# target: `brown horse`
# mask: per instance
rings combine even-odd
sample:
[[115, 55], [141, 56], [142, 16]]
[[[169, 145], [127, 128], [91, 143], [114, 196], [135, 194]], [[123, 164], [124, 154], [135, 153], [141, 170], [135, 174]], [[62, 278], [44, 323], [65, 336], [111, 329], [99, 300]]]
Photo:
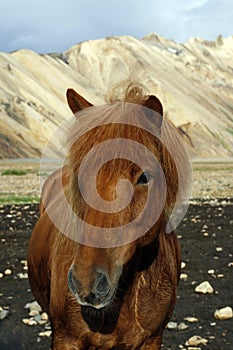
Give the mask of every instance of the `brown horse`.
[[[163, 331], [172, 314], [176, 297], [176, 289], [179, 278], [181, 260], [179, 245], [175, 231], [166, 234], [166, 228], [178, 195], [178, 172], [177, 167], [165, 143], [161, 141], [161, 134], [176, 151], [182, 169], [185, 160], [177, 136], [173, 136], [174, 126], [164, 118], [161, 102], [154, 96], [144, 95], [141, 87], [129, 85], [122, 102], [116, 99], [104, 107], [94, 107], [72, 89], [67, 90], [67, 99], [72, 112], [77, 114], [77, 127], [73, 126], [69, 134], [70, 141], [66, 164], [47, 179], [43, 188], [39, 219], [31, 236], [28, 255], [29, 279], [32, 291], [37, 300], [50, 317], [52, 328], [52, 350], [112, 349], [117, 350], [160, 349]], [[115, 158], [102, 162], [103, 150], [96, 153], [93, 163], [102, 164], [97, 174], [96, 185], [99, 195], [108, 203], [114, 202], [118, 194], [116, 189], [119, 181], [123, 179], [130, 181], [133, 188], [133, 195], [126, 207], [107, 212], [91, 206], [83, 197], [81, 188], [90, 182], [91, 171], [78, 181], [79, 172], [86, 155], [106, 140], [113, 140], [116, 153]], [[147, 161], [146, 165], [140, 166], [127, 157], [123, 158], [125, 145], [121, 143], [122, 139], [142, 144], [157, 157], [157, 166], [145, 153], [143, 159]], [[115, 122], [114, 118], [121, 113], [123, 107], [126, 112], [124, 117], [140, 120], [136, 126], [127, 121]], [[155, 221], [150, 223], [150, 215], [142, 216], [141, 212], [154, 211], [162, 205]], [[74, 221], [71, 214], [66, 212], [67, 203], [75, 217], [79, 217], [81, 221]], [[127, 228], [116, 234], [117, 240], [110, 234], [120, 227]], [[152, 131], [151, 133], [145, 125], [140, 127], [142, 116]], [[93, 116], [97, 127], [89, 127], [89, 121]], [[137, 157], [137, 152], [134, 148], [130, 149], [133, 158]], [[153, 200], [148, 202], [149, 192], [152, 188]], [[103, 234], [94, 235], [97, 229], [104, 229]], [[77, 136], [80, 126], [82, 130], [81, 136]], [[165, 177], [166, 187], [160, 186], [163, 182]], [[99, 125], [97, 119], [103, 117]], [[156, 116], [152, 123], [153, 112]], [[131, 108], [125, 108], [128, 102]], [[83, 128], [80, 120], [85, 122]]]

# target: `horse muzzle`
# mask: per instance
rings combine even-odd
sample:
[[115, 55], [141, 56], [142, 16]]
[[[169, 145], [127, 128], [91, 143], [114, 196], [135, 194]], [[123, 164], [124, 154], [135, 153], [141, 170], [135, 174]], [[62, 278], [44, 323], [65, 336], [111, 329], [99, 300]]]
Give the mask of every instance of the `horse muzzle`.
[[94, 278], [85, 286], [75, 275], [72, 267], [71, 267], [68, 274], [68, 285], [72, 293], [76, 298], [79, 304], [83, 306], [90, 306], [94, 308], [99, 309], [106, 307], [110, 304], [113, 299], [115, 294], [116, 286], [112, 286], [108, 275], [99, 269], [94, 275]]

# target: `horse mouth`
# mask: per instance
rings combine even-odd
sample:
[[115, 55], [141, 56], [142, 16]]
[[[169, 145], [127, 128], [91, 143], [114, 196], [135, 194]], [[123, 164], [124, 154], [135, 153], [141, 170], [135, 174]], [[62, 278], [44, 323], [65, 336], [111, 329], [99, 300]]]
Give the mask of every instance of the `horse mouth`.
[[103, 311], [108, 309], [111, 305], [114, 300], [116, 294], [117, 286], [109, 290], [104, 299], [105, 300], [100, 300], [96, 299], [92, 301], [88, 301], [81, 299], [77, 292], [74, 295], [79, 304], [82, 308], [91, 308], [94, 310], [101, 310]]

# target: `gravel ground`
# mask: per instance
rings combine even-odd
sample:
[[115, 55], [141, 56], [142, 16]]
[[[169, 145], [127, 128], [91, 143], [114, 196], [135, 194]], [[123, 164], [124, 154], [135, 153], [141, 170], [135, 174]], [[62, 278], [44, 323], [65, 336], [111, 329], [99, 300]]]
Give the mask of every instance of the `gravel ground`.
[[[181, 279], [178, 289], [177, 304], [169, 328], [165, 330], [163, 348], [169, 350], [187, 349], [231, 350], [233, 342], [233, 319], [219, 320], [214, 317], [214, 311], [228, 306], [233, 307], [232, 288], [233, 250], [232, 252], [233, 225], [232, 170], [231, 166], [209, 169], [205, 167], [196, 168], [194, 175], [194, 187], [193, 198], [187, 214], [178, 229], [182, 251], [183, 266]], [[49, 324], [46, 320], [41, 323], [41, 317], [29, 316], [29, 310], [25, 308], [25, 304], [35, 301], [28, 285], [26, 259], [28, 242], [33, 227], [38, 217], [38, 204], [24, 204], [20, 205], [0, 205], [0, 212], [0, 350], [49, 350], [50, 346], [49, 330]], [[20, 176], [1, 176], [1, 193], [33, 194], [37, 195], [39, 190], [37, 173]], [[211, 293], [203, 294], [195, 292], [195, 288], [203, 281], [208, 281], [212, 288]], [[187, 342], [193, 335], [201, 338], [191, 340]], [[25, 324], [30, 318], [32, 325]]]
[[[193, 186], [192, 197], [205, 199], [216, 198], [222, 198], [231, 197], [233, 194], [233, 163], [194, 163], [194, 169], [192, 182]], [[21, 176], [1, 175], [0, 196], [4, 194], [36, 196], [40, 196], [40, 185], [46, 177], [46, 173], [44, 171], [40, 171], [38, 162], [18, 162], [0, 161], [0, 173], [7, 169], [25, 169], [29, 172], [25, 175]]]

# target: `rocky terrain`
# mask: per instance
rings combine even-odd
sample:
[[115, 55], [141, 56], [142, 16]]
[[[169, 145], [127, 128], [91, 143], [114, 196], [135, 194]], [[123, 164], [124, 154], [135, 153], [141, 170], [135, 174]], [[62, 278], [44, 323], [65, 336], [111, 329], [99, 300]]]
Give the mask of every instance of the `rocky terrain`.
[[[193, 158], [228, 158], [233, 156], [233, 84], [233, 37], [225, 38], [219, 37], [214, 41], [208, 41], [197, 38], [191, 39], [187, 42], [179, 44], [155, 34], [151, 34], [141, 40], [127, 36], [106, 38], [99, 40], [83, 42], [72, 47], [65, 52], [41, 55], [29, 50], [22, 50], [10, 53], [0, 53], [0, 158], [39, 158], [44, 147], [50, 136], [59, 124], [71, 115], [65, 100], [66, 88], [73, 87], [94, 105], [103, 103], [107, 90], [123, 79], [129, 79], [143, 83], [150, 93], [155, 94], [161, 99], [167, 116], [191, 138], [193, 146], [190, 146], [190, 152]], [[51, 145], [52, 154], [56, 156], [56, 139]]]
[[[188, 213], [178, 230], [182, 253], [182, 272], [177, 295], [177, 304], [170, 323], [165, 331], [163, 342], [163, 349], [170, 350], [182, 349], [187, 350], [231, 350], [233, 341], [232, 326], [232, 289], [231, 285], [233, 264], [232, 245], [232, 208], [233, 204], [231, 199], [223, 199], [210, 202], [201, 201], [190, 206]], [[38, 204], [21, 205], [0, 205], [0, 338], [1, 350], [49, 350], [50, 346], [51, 329], [47, 315], [40, 309], [30, 291], [27, 276], [27, 269], [26, 258], [28, 241], [33, 227], [38, 217]]]

